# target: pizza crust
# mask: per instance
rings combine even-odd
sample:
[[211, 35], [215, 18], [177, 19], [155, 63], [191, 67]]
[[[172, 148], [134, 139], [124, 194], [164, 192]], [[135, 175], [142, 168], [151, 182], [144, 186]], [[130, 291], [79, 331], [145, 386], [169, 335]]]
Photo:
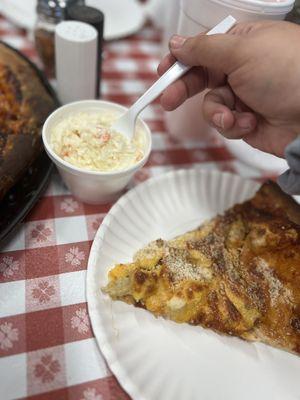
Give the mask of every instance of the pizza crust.
[[[291, 222], [300, 225], [300, 205], [289, 195], [282, 191], [278, 185], [272, 181], [269, 181], [263, 185], [253, 200], [253, 204], [260, 208], [269, 212], [272, 212], [283, 217], [287, 219]], [[269, 199], [273, 199], [270, 204]]]

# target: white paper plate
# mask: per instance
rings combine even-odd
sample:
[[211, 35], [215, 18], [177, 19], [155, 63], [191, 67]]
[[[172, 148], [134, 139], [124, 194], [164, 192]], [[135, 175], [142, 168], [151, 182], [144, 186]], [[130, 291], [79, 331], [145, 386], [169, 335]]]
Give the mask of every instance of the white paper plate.
[[[87, 5], [100, 9], [105, 14], [105, 19], [104, 36], [106, 40], [116, 39], [130, 35], [139, 30], [143, 25], [145, 18], [142, 6], [135, 0], [86, 0]], [[0, 5], [0, 9], [1, 13], [17, 25], [26, 29], [33, 29], [35, 23], [36, 17], [35, 9], [36, 5], [36, 0], [1, 0]]]
[[236, 338], [229, 338], [201, 328], [155, 318], [149, 312], [118, 302], [113, 302], [99, 290], [107, 281], [107, 270], [116, 263], [130, 261], [134, 252], [149, 241], [160, 237], [167, 239], [195, 227], [204, 220], [227, 208], [252, 196], [258, 188], [258, 184], [227, 173], [222, 173], [215, 171], [181, 170], [150, 180], [140, 185], [122, 197], [111, 210], [104, 220], [97, 234], [92, 247], [87, 271], [87, 293], [89, 312], [97, 342], [111, 369], [127, 392], [135, 399], [142, 400], [284, 400], [299, 400], [300, 388], [300, 357], [260, 344], [247, 343]]

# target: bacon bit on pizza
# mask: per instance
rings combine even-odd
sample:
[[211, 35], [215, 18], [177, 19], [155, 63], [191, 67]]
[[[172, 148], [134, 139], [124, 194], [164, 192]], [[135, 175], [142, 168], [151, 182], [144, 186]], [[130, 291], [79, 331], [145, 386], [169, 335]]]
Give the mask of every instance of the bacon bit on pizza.
[[147, 275], [142, 271], [136, 271], [135, 276], [134, 274], [135, 279], [138, 284], [143, 284], [145, 281], [147, 277]]

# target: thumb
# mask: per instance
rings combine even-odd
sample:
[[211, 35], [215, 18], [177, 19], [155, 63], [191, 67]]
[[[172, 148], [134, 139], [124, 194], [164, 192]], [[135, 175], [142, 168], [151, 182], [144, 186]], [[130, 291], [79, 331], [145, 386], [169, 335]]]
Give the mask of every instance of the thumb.
[[219, 69], [226, 74], [229, 74], [236, 66], [238, 62], [238, 56], [237, 47], [242, 39], [242, 38], [237, 35], [225, 34], [221, 34], [209, 35], [202, 34], [188, 38], [182, 37], [184, 36], [174, 35], [171, 39], [169, 45], [171, 53], [180, 61], [185, 64], [191, 66], [201, 66], [209, 68]]

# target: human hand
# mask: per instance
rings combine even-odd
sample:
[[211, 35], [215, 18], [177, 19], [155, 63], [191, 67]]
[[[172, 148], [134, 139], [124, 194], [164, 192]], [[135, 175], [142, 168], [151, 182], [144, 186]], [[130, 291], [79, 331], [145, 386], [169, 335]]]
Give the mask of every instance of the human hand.
[[191, 38], [186, 38], [179, 36], [173, 36], [170, 42], [170, 53], [161, 62], [158, 68], [158, 72], [161, 76], [176, 60], [193, 67], [187, 74], [167, 88], [161, 98], [161, 104], [167, 110], [173, 110], [181, 104], [188, 98], [207, 88], [213, 89], [206, 94], [202, 107], [205, 119], [227, 138], [236, 139], [241, 138], [254, 147], [267, 152], [283, 157], [285, 148], [300, 132], [300, 27], [294, 24], [286, 22], [263, 22], [237, 24], [228, 34], [206, 36], [201, 34]]

